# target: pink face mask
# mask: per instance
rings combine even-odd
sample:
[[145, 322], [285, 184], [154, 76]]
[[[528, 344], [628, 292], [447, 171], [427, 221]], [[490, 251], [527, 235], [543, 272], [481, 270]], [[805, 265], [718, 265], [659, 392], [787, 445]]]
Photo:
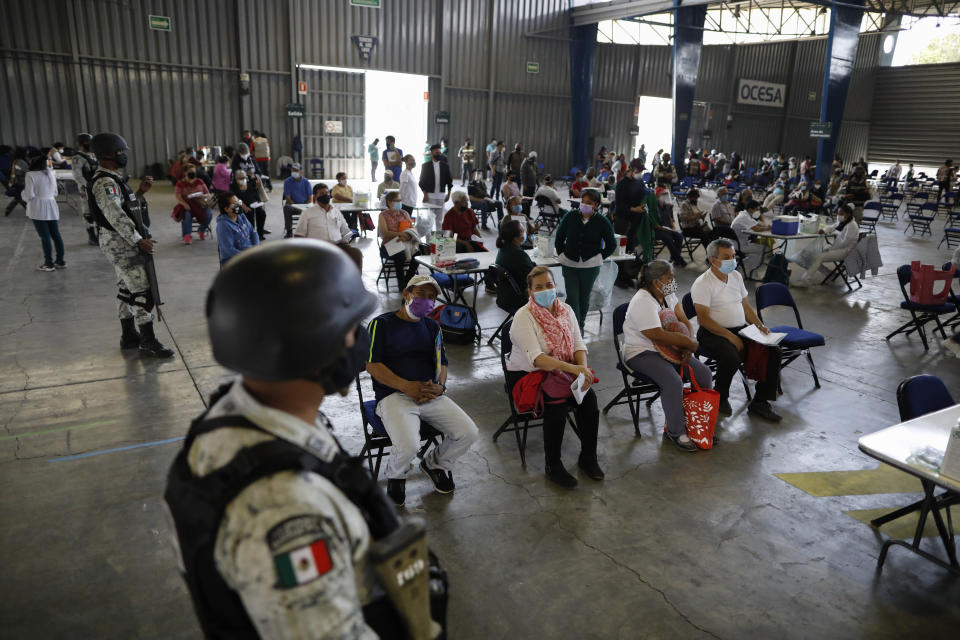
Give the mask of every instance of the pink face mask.
[[594, 207], [591, 205], [581, 203], [579, 209], [582, 216], [588, 216], [592, 215], [594, 211]]

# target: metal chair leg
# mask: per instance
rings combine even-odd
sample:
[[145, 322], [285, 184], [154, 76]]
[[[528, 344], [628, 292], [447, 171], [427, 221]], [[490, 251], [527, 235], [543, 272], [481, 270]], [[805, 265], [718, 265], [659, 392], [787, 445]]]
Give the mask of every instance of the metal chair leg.
[[812, 356], [812, 355], [808, 349], [805, 354], [815, 383], [815, 387], [819, 389], [821, 387], [818, 376]]

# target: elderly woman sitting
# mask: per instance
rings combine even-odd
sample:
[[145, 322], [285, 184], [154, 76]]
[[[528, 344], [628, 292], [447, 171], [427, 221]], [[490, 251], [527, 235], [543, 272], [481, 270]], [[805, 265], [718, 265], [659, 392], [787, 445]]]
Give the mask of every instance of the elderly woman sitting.
[[183, 177], [176, 183], [174, 194], [177, 201], [183, 208], [182, 218], [180, 218], [183, 243], [187, 245], [191, 244], [192, 238], [192, 220], [196, 219], [198, 223], [198, 235], [200, 240], [204, 240], [212, 218], [211, 199], [208, 188], [204, 182], [198, 175], [196, 168], [192, 165], [188, 165]]
[[403, 209], [399, 193], [394, 191], [387, 191], [384, 197], [385, 209], [381, 211], [378, 224], [378, 233], [384, 246], [395, 239], [403, 246], [402, 250], [390, 255], [386, 248], [382, 248], [394, 263], [399, 291], [405, 289], [408, 282], [417, 273], [418, 263], [412, 258], [420, 253], [420, 243], [413, 223], [408, 212]]
[[230, 191], [238, 198], [242, 211], [252, 226], [255, 226], [260, 240], [262, 241], [269, 231], [265, 229], [266, 210], [259, 198], [259, 192], [255, 185], [248, 177], [244, 170], [238, 170], [234, 173], [233, 180], [230, 186]]
[[543, 436], [547, 478], [563, 487], [572, 488], [578, 484], [577, 479], [567, 472], [561, 460], [561, 448], [571, 392], [571, 384], [582, 374], [582, 390], [586, 392], [580, 404], [574, 408], [582, 446], [577, 465], [587, 476], [599, 481], [605, 476], [597, 461], [597, 438], [599, 418], [596, 395], [591, 386], [594, 381], [594, 373], [587, 365], [587, 350], [583, 342], [575, 313], [571, 307], [557, 299], [556, 285], [549, 269], [541, 266], [530, 270], [526, 280], [530, 301], [516, 312], [510, 331], [510, 336], [513, 346], [507, 365], [507, 385], [511, 392], [516, 384], [529, 373], [536, 371], [545, 372], [542, 385], [551, 377], [551, 390], [558, 389], [556, 397], [544, 393], [543, 418]]
[[[690, 365], [700, 388], [712, 389], [712, 377], [709, 369], [699, 359], [689, 357], [698, 349], [698, 342], [691, 338], [692, 330], [677, 296], [677, 286], [671, 264], [661, 260], [654, 260], [644, 266], [640, 278], [640, 288], [629, 303], [623, 327], [624, 341], [622, 348], [623, 359], [631, 370], [650, 378], [660, 387], [661, 403], [666, 419], [665, 436], [686, 452], [696, 450], [698, 446], [687, 436], [685, 417], [682, 401], [684, 385], [679, 363]], [[671, 309], [679, 322], [686, 326], [688, 334], [664, 330], [664, 312]], [[679, 356], [680, 363], [667, 359], [656, 345], [666, 346], [671, 354]]]

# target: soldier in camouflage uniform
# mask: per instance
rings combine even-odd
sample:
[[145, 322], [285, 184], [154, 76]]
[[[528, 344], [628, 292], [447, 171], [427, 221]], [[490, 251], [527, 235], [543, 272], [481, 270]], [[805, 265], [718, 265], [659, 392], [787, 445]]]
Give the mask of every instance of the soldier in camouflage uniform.
[[90, 212], [88, 188], [91, 180], [98, 167], [97, 159], [92, 155], [90, 147], [93, 137], [88, 133], [80, 133], [77, 138], [78, 151], [74, 156], [71, 163], [73, 175], [78, 188], [81, 206], [81, 211], [86, 224], [86, 228], [88, 235], [88, 243], [93, 246], [99, 246], [94, 218]]
[[147, 259], [152, 256], [155, 243], [149, 236], [146, 226], [141, 226], [136, 216], [141, 212], [141, 196], [152, 187], [152, 177], [143, 178], [135, 194], [119, 171], [127, 164], [127, 144], [121, 136], [110, 133], [101, 133], [93, 137], [91, 145], [100, 167], [94, 175], [88, 188], [90, 212], [97, 226], [101, 250], [114, 266], [118, 281], [118, 309], [122, 328], [121, 349], [139, 348], [140, 354], [164, 358], [172, 357], [174, 352], [159, 342], [154, 333], [152, 310], [156, 304], [146, 266]]

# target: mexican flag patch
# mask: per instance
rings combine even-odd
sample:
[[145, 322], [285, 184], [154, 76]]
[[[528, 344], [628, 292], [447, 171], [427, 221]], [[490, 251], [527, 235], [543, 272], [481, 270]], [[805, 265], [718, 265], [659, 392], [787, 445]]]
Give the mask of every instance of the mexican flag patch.
[[278, 578], [277, 587], [285, 589], [302, 585], [310, 582], [329, 572], [332, 568], [332, 562], [324, 539], [318, 539], [310, 544], [286, 553], [274, 555], [274, 560]]

